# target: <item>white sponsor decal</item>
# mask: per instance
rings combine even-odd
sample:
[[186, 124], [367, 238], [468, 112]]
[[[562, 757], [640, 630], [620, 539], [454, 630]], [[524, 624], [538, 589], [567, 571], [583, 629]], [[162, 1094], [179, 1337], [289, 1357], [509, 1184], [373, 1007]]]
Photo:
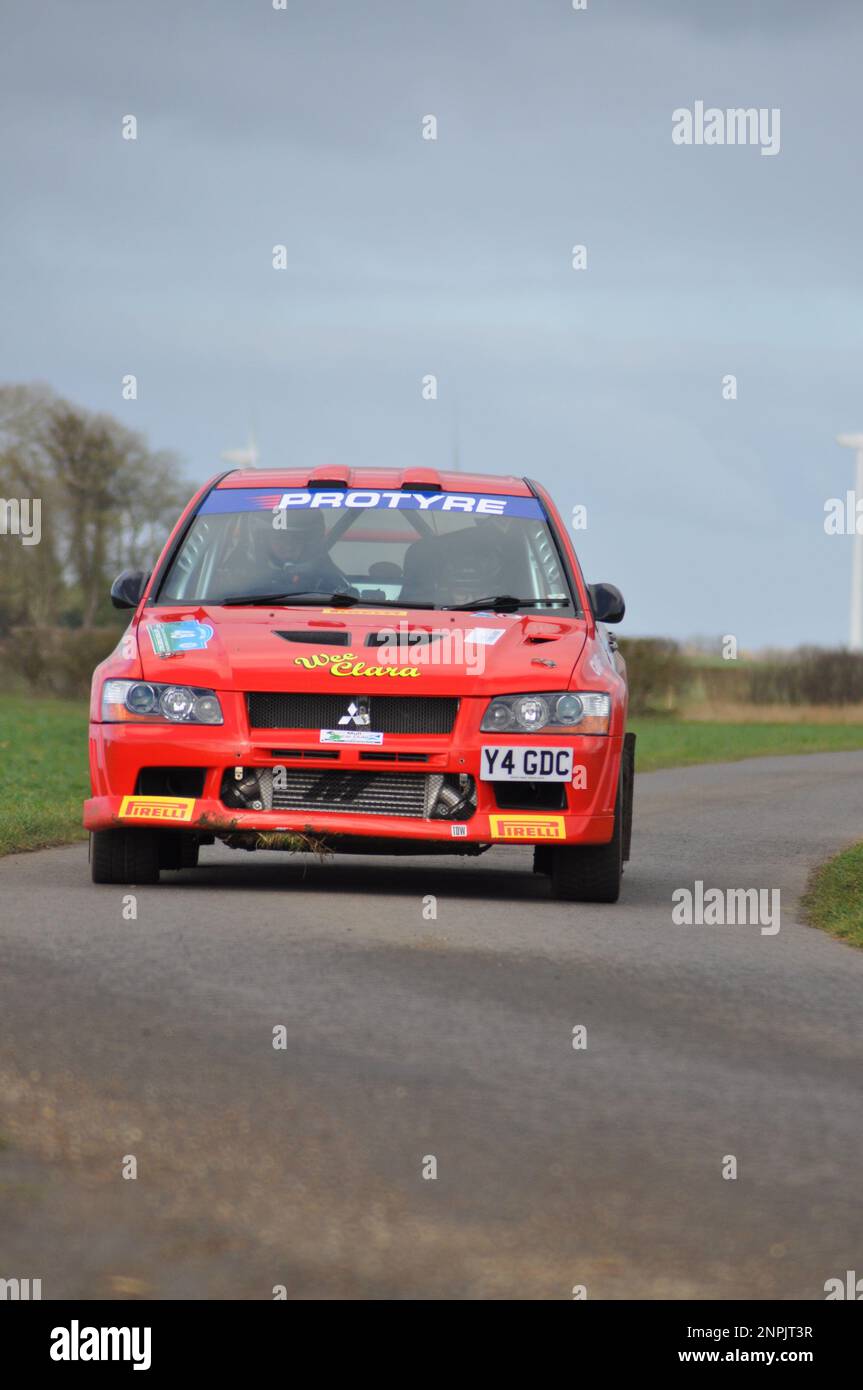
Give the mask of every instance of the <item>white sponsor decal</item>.
[[429, 495], [420, 493], [368, 490], [344, 491], [283, 493], [274, 510], [298, 507], [331, 508], [377, 508], [449, 511], [495, 515], [516, 514], [535, 515], [535, 499], [464, 495], [440, 492]]
[[320, 743], [382, 745], [384, 738], [383, 733], [368, 731], [341, 729], [321, 729], [320, 734]]
[[467, 826], [463, 824], [453, 824], [451, 827], [451, 836], [455, 838], [467, 836]]
[[505, 634], [505, 629], [481, 628], [475, 628], [468, 630], [465, 634], [465, 642], [477, 645], [494, 645]]

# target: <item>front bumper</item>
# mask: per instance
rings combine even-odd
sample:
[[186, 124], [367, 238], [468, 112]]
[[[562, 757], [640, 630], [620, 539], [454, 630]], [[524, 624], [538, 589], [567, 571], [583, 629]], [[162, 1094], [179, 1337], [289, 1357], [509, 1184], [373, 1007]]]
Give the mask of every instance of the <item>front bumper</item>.
[[[310, 772], [309, 755], [321, 752], [318, 730], [249, 730], [242, 698], [220, 695], [227, 723], [218, 727], [91, 723], [90, 730], [91, 797], [84, 804], [83, 825], [90, 830], [146, 826], [227, 836], [244, 832], [295, 832], [317, 837], [348, 836], [451, 843], [454, 850], [467, 843], [606, 843], [611, 839], [623, 736], [529, 735], [520, 740], [531, 746], [572, 746], [574, 767], [582, 769], [577, 784], [565, 783], [565, 805], [551, 809], [501, 807], [492, 783], [480, 781], [481, 746], [512, 743], [514, 738], [481, 734], [478, 726], [488, 699], [464, 699], [451, 735], [387, 735], [383, 749], [341, 744], [336, 758], [320, 764], [321, 771], [397, 774], [418, 773], [470, 774], [476, 781], [477, 809], [466, 821], [313, 809], [248, 810], [231, 808], [220, 799], [225, 770], [282, 767]], [[166, 807], [140, 791], [141, 773], [158, 768], [200, 769], [200, 794], [180, 797], [183, 807]], [[363, 759], [363, 752], [377, 754], [373, 764]]]
[[613, 834], [613, 816], [578, 816], [562, 811], [477, 811], [466, 823], [381, 815], [357, 815], [350, 813], [235, 811], [227, 808], [219, 801], [202, 798], [194, 799], [194, 813], [186, 820], [166, 820], [162, 813], [151, 817], [136, 814], [133, 818], [120, 815], [122, 796], [91, 797], [84, 804], [83, 824], [89, 831], [133, 826], [201, 832], [223, 836], [246, 831], [292, 832], [314, 838], [342, 836], [422, 840], [432, 842], [452, 841], [453, 847], [467, 843], [607, 843]]

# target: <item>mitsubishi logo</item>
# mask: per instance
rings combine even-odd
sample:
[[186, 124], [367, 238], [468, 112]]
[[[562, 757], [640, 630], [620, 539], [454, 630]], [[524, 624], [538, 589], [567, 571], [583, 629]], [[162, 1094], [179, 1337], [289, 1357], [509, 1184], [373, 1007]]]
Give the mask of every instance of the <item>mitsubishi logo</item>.
[[367, 727], [371, 724], [367, 698], [360, 697], [358, 702], [351, 701], [345, 714], [339, 718], [339, 725], [342, 726], [351, 724], [358, 727]]

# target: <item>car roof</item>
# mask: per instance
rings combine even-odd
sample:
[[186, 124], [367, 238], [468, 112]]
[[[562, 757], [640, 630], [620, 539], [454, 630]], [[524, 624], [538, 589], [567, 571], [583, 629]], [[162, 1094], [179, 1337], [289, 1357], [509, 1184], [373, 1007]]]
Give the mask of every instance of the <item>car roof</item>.
[[330, 484], [351, 489], [398, 490], [402, 489], [435, 490], [453, 493], [532, 496], [531, 490], [523, 478], [488, 474], [445, 472], [425, 467], [410, 467], [403, 469], [381, 468], [351, 468], [341, 465], [324, 465], [311, 469], [280, 469], [236, 470], [222, 477], [216, 484], [217, 488], [321, 489]]

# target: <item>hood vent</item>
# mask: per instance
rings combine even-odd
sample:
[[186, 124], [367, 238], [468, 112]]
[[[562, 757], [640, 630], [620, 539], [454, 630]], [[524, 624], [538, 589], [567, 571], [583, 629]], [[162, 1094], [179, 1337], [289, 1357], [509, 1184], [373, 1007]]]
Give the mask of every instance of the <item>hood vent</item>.
[[319, 646], [342, 646], [346, 647], [350, 645], [350, 633], [343, 630], [304, 629], [295, 631], [273, 630], [274, 634], [287, 641], [297, 643], [313, 644]]
[[438, 631], [431, 631], [424, 629], [413, 629], [391, 628], [367, 633], [365, 643], [366, 647], [384, 647], [395, 646], [408, 647], [429, 646], [432, 642], [441, 640], [442, 633]]
[[572, 634], [574, 630], [571, 624], [564, 624], [557, 622], [543, 621], [532, 619], [525, 624], [523, 632], [524, 641], [528, 644], [537, 644], [555, 641]]

